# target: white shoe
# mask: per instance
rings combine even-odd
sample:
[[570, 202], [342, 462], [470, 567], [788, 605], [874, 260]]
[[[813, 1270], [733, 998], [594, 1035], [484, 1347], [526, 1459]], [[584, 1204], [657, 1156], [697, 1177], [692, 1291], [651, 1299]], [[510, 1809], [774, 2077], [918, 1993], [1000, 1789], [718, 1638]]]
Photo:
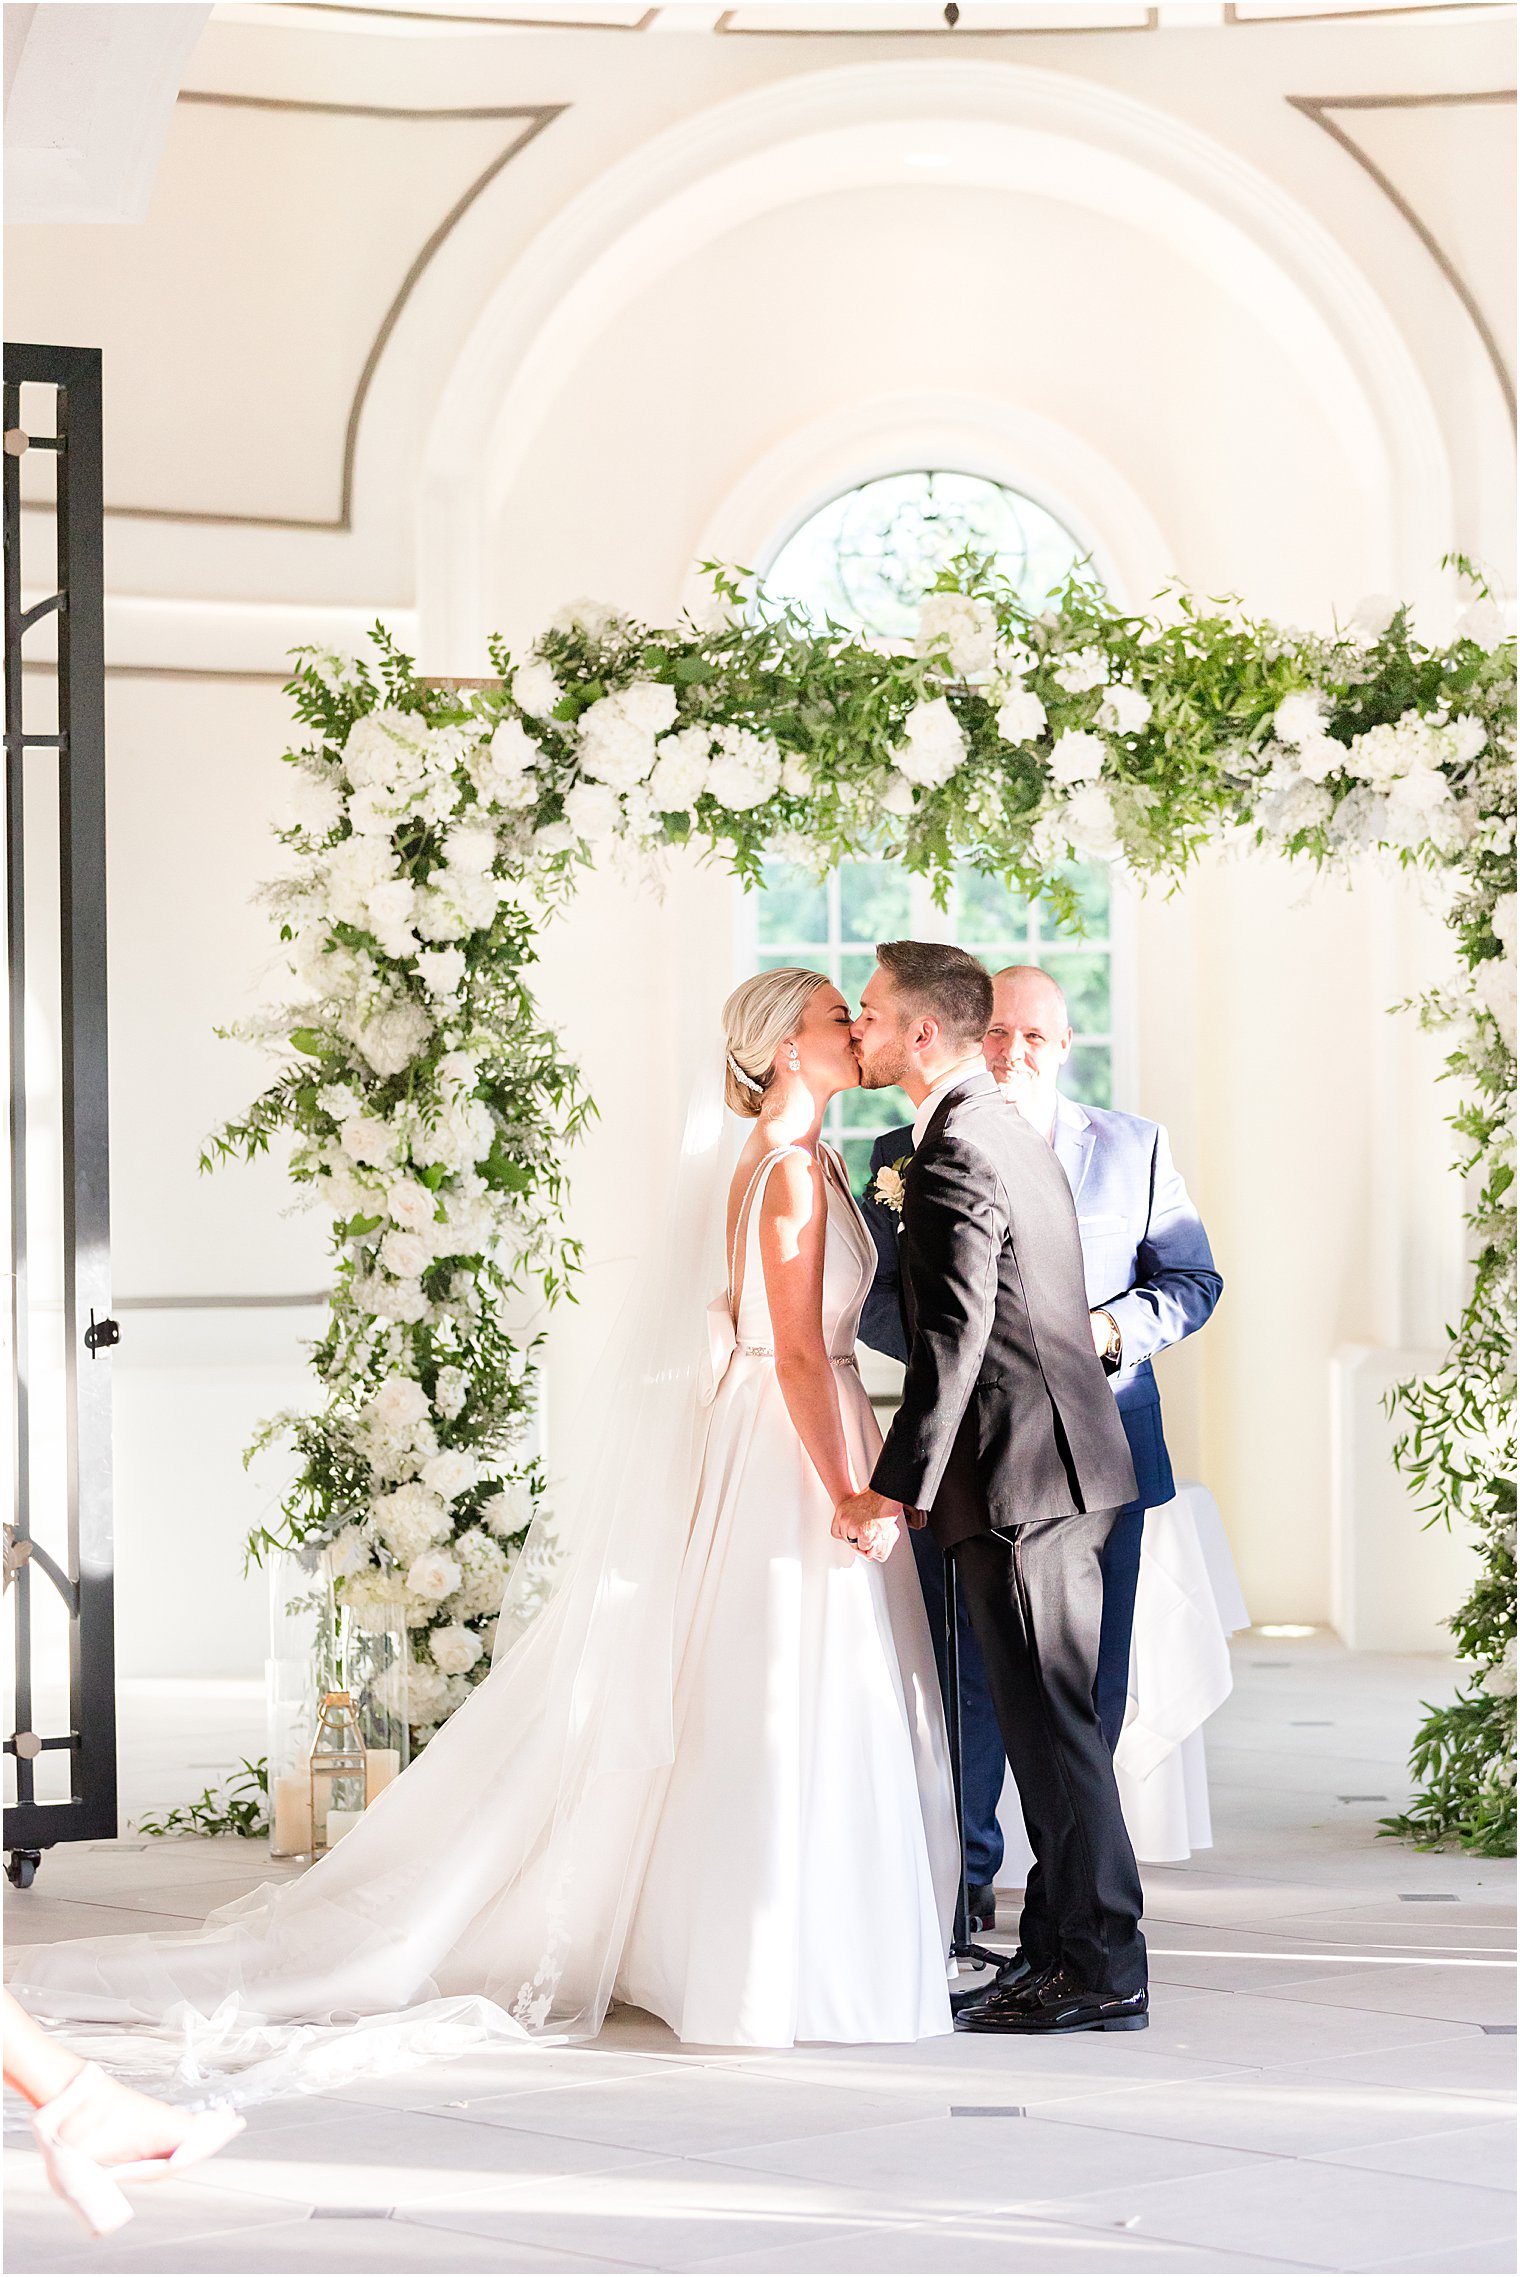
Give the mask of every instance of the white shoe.
[[51, 2102], [32, 2113], [32, 2128], [51, 2187], [77, 2214], [95, 2236], [109, 2235], [132, 2218], [133, 2209], [121, 2186], [125, 2182], [149, 2182], [170, 2177], [215, 2154], [243, 2128], [246, 2122], [228, 2106], [218, 2105], [194, 2116], [180, 2145], [165, 2156], [103, 2165], [77, 2146], [59, 2139], [58, 2126], [86, 2097], [108, 2083], [97, 2065], [87, 2064]]

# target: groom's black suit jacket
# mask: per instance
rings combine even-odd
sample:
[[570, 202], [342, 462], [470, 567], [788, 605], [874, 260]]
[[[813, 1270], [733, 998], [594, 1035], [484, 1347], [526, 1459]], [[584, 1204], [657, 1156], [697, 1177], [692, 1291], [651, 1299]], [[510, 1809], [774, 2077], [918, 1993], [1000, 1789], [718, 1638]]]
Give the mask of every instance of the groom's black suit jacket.
[[907, 1171], [900, 1237], [903, 1303], [910, 1347], [902, 1401], [871, 1478], [875, 1490], [927, 1513], [941, 1546], [1026, 1523], [1123, 1506], [1137, 1491], [1127, 1441], [1101, 1360], [1094, 1352], [1076, 1211], [1065, 1174], [1045, 1139], [1005, 1099], [990, 1075], [972, 1076], [940, 1102]]

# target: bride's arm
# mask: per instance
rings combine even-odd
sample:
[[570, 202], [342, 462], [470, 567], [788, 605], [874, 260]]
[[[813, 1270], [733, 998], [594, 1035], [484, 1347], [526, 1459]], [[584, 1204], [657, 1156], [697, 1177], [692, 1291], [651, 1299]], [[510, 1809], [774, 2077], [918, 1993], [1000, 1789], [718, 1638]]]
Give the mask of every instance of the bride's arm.
[[825, 1489], [835, 1504], [855, 1490], [837, 1390], [823, 1332], [823, 1290], [827, 1202], [821, 1167], [794, 1152], [774, 1164], [758, 1201], [760, 1254], [776, 1352], [777, 1375], [787, 1410]]

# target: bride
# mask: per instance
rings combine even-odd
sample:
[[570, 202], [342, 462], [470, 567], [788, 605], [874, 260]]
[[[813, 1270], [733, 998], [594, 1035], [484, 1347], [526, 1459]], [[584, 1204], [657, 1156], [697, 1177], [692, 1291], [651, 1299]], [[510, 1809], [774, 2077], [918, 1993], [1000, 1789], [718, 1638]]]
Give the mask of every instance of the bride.
[[[198, 2069], [258, 2062], [258, 2093], [293, 2085], [291, 2060], [345, 2026], [343, 2077], [370, 2059], [386, 2067], [436, 2051], [467, 2016], [494, 2033], [595, 2035], [614, 1997], [655, 2013], [684, 2041], [718, 2046], [911, 2040], [951, 2029], [945, 1956], [960, 1864], [940, 1698], [922, 1598], [890, 1515], [854, 1549], [830, 1534], [836, 1503], [868, 1480], [881, 1440], [853, 1353], [876, 1253], [838, 1155], [820, 1136], [828, 1100], [859, 1081], [844, 998], [821, 974], [791, 968], [754, 976], [728, 998], [712, 1073], [750, 1132], [729, 1179], [716, 1097], [689, 1119], [676, 1216], [625, 1321], [624, 1360], [593, 1408], [596, 1441], [543, 1611], [509, 1590], [492, 1673], [336, 1849], [295, 1882], [256, 1891], [193, 1933], [72, 1941], [21, 1953], [14, 1988], [42, 2016], [175, 2033]], [[531, 1538], [519, 1573], [542, 1565]]]

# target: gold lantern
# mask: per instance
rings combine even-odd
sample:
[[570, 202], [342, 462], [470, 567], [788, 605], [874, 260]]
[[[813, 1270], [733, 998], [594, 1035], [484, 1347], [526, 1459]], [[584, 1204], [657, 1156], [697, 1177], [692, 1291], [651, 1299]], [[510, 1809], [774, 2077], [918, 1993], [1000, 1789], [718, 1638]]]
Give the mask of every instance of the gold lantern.
[[362, 1732], [350, 1692], [343, 1690], [323, 1693], [310, 1759], [311, 1836], [314, 1855], [327, 1849], [362, 1816], [366, 1799], [366, 1758]]

